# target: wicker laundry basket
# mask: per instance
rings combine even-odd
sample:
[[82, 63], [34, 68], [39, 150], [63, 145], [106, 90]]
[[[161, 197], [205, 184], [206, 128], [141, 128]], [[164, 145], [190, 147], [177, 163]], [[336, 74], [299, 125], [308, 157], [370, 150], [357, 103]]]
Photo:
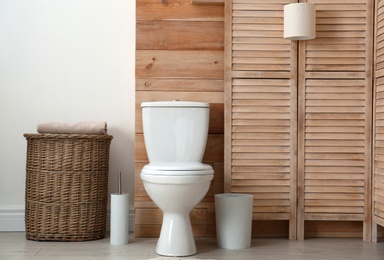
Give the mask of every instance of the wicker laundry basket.
[[27, 141], [27, 158], [26, 167], [25, 216], [26, 238], [31, 240], [46, 241], [83, 241], [100, 239], [105, 236], [106, 226], [106, 216], [108, 196], [109, 147], [112, 139], [111, 135], [45, 134], [23, 134]]

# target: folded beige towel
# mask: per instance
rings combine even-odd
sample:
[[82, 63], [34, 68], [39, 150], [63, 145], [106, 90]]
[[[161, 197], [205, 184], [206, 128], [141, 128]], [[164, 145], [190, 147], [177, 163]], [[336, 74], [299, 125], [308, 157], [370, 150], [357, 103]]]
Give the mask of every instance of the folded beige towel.
[[82, 121], [80, 122], [51, 122], [39, 123], [37, 127], [37, 133], [64, 134], [107, 134], [107, 123], [104, 121]]

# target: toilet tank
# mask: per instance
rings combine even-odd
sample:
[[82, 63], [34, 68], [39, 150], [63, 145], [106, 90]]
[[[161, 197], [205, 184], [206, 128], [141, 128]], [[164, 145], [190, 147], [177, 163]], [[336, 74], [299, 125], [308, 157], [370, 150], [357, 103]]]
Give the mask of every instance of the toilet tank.
[[204, 154], [207, 140], [209, 123], [209, 103], [181, 101], [158, 101], [156, 102], [143, 102], [141, 105], [142, 109], [143, 129], [145, 145], [149, 162], [201, 162]]

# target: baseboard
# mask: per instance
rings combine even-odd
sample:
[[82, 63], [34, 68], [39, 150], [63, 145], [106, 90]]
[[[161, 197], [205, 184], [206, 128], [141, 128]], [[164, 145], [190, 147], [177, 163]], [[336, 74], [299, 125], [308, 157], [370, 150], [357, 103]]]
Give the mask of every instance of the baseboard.
[[0, 231], [25, 231], [25, 224], [24, 220], [25, 212], [24, 207], [16, 208], [18, 207], [13, 207], [5, 208], [7, 207], [3, 207], [1, 208], [0, 209]]
[[[25, 215], [25, 211], [24, 207], [1, 207], [0, 210], [0, 232], [3, 231], [25, 231], [25, 223], [24, 219]], [[134, 211], [132, 208], [129, 213], [129, 231], [132, 232], [134, 231]], [[107, 225], [106, 227], [108, 232], [110, 229], [110, 211], [108, 208], [107, 215]]]

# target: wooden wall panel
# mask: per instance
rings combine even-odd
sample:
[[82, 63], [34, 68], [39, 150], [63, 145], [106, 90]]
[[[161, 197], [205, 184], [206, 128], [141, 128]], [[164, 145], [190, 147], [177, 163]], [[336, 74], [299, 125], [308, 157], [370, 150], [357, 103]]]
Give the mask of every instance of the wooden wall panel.
[[275, 1], [253, 0], [234, 0], [227, 3], [227, 18], [226, 16], [228, 38], [231, 42], [226, 58], [231, 58], [229, 64], [232, 76], [236, 78], [291, 78], [292, 74], [292, 69], [291, 65], [295, 66], [296, 62], [296, 43], [288, 41], [283, 38], [283, 5], [295, 1], [273, 0]]
[[139, 21], [164, 20], [174, 20], [197, 21], [224, 21], [224, 9], [222, 6], [212, 5], [193, 5], [190, 0], [136, 0], [136, 20]]
[[137, 29], [136, 36], [136, 113], [135, 160], [135, 237], [159, 237], [161, 225], [161, 212], [148, 196], [141, 182], [140, 173], [143, 166], [148, 163], [143, 136], [140, 104], [145, 101], [182, 100], [205, 102], [210, 102], [210, 119], [209, 134], [205, 153], [203, 161], [211, 165], [214, 169], [214, 179], [207, 194], [191, 213], [191, 218], [194, 235], [200, 237], [215, 236], [214, 194], [223, 192], [224, 136], [224, 66], [223, 61], [224, 37], [223, 6], [193, 6], [190, 0], [136, 0]]
[[373, 202], [372, 212], [373, 220], [373, 225], [372, 240], [376, 242], [378, 241], [378, 225], [384, 226], [384, 1], [380, 0], [376, 1], [375, 16], [375, 56], [374, 65], [375, 73], [374, 104], [374, 120], [373, 163], [373, 186], [372, 184], [373, 196], [372, 198]]
[[313, 40], [300, 42], [299, 49], [299, 163], [299, 182], [298, 239], [304, 239], [304, 220], [312, 220], [363, 221], [364, 227], [364, 240], [369, 241], [371, 228], [370, 220], [371, 202], [371, 166], [372, 82], [372, 39], [373, 25], [372, 18], [373, 6], [370, 0], [351, 1], [347, 0], [334, 1], [330, 0], [311, 0], [316, 4], [317, 24], [317, 37]]
[[223, 22], [213, 22], [191, 21], [138, 21], [136, 25], [137, 37], [137, 49], [143, 50], [147, 49], [170, 50], [178, 49], [179, 50], [222, 50], [223, 46], [223, 41], [222, 37], [224, 33], [224, 29]]
[[144, 77], [171, 78], [194, 78], [221, 79], [224, 77], [223, 62], [223, 56], [222, 51], [196, 51], [173, 50], [174, 51], [166, 50], [136, 50], [136, 77], [140, 78]]
[[254, 195], [254, 219], [290, 219], [291, 209], [291, 186], [291, 142], [292, 120], [296, 115], [291, 113], [291, 100], [295, 100], [295, 94], [291, 95], [290, 80], [233, 79], [232, 96], [232, 159], [231, 192], [238, 193], [250, 193]]
[[283, 39], [283, 5], [290, 1], [241, 0], [227, 1], [226, 18], [226, 46], [232, 46], [226, 50], [226, 115], [225, 124], [226, 144], [225, 151], [226, 171], [225, 169], [226, 182], [225, 191], [235, 193], [248, 193], [254, 195], [253, 214], [253, 220], [289, 220], [289, 239], [296, 239], [296, 191], [297, 117], [296, 68], [297, 60], [296, 43]]
[[[362, 234], [365, 241], [370, 239], [371, 172], [372, 64], [373, 1], [366, 0], [342, 1], [320, 0], [299, 1], [315, 3], [317, 11], [317, 39], [299, 42], [298, 53], [296, 42], [283, 39], [282, 13], [283, 5], [294, 1], [231, 0], [226, 2], [226, 46], [230, 46], [225, 53], [225, 108], [226, 112], [225, 183], [226, 191], [255, 193], [254, 219], [291, 219], [289, 237], [295, 238], [294, 223], [296, 208], [296, 184], [298, 200], [297, 238], [304, 239], [304, 226], [313, 228], [305, 233], [310, 237], [319, 226], [326, 228], [327, 223], [345, 222], [337, 225], [344, 228], [355, 227], [354, 222], [361, 222], [363, 227], [351, 232], [345, 236]], [[333, 230], [336, 237], [344, 233]], [[298, 119], [299, 129], [295, 128]]]
[[225, 0], [192, 0], [192, 4], [197, 5], [210, 5], [208, 4], [217, 5], [223, 5], [225, 4]]
[[[135, 208], [136, 214], [135, 235], [155, 237], [160, 233], [159, 211], [143, 189], [139, 175], [142, 167], [147, 163], [142, 133], [140, 103], [144, 101], [185, 99], [210, 102], [212, 107], [209, 139], [204, 160], [215, 168], [215, 177], [207, 195], [194, 211], [193, 229], [196, 236], [215, 236], [214, 194], [231, 191], [231, 184], [237, 192], [249, 192], [255, 194], [254, 209], [253, 236], [288, 236], [295, 239], [296, 221], [296, 172], [301, 172], [298, 189], [300, 209], [308, 209], [299, 213], [299, 237], [304, 234], [308, 237], [317, 236], [367, 236], [366, 226], [370, 223], [364, 221], [364, 231], [361, 216], [368, 218], [366, 205], [370, 198], [365, 189], [370, 180], [366, 174], [370, 169], [368, 149], [370, 130], [362, 121], [369, 122], [369, 87], [371, 74], [368, 69], [371, 33], [367, 27], [371, 18], [369, 9], [374, 0], [308, 0], [315, 3], [317, 8], [317, 39], [306, 42], [300, 42], [299, 55], [297, 42], [283, 39], [283, 5], [296, 0], [226, 0], [227, 26], [224, 26], [224, 7], [219, 5], [192, 5], [192, 0], [136, 0], [137, 33], [136, 90], [136, 138], [135, 155], [136, 173]], [[378, 139], [375, 158], [377, 170], [381, 167], [383, 144]], [[382, 18], [377, 23], [377, 45], [379, 50], [383, 41]], [[384, 77], [382, 53], [377, 55], [377, 77]], [[298, 122], [300, 127], [306, 126], [297, 141], [296, 121], [298, 116], [306, 120]], [[378, 86], [377, 115], [381, 116], [381, 90]], [[346, 185], [345, 194], [331, 191], [341, 183]], [[343, 213], [331, 211], [341, 205], [344, 200], [349, 206], [343, 208]], [[332, 161], [351, 163], [348, 167], [327, 164]], [[377, 0], [380, 4], [378, 16], [383, 17], [382, 0]], [[376, 215], [381, 215], [381, 203], [377, 201]], [[381, 200], [382, 192], [379, 183], [376, 198]], [[347, 134], [341, 138], [333, 138], [345, 130]], [[232, 167], [232, 154], [237, 157], [233, 160], [240, 165]], [[297, 144], [304, 149], [302, 153], [298, 152]], [[305, 165], [306, 161], [320, 165]], [[232, 129], [232, 115], [236, 116]], [[224, 143], [225, 147], [225, 166], [223, 157]], [[299, 155], [299, 169], [297, 169], [297, 155]], [[223, 30], [229, 36], [224, 40]], [[224, 45], [233, 47], [224, 51]], [[297, 62], [298, 54], [300, 58], [299, 69]], [[375, 128], [381, 132], [379, 123]], [[232, 91], [232, 82], [237, 86]], [[232, 169], [235, 177], [232, 183]], [[236, 141], [232, 146], [232, 136]], [[298, 113], [296, 103], [300, 104]], [[226, 92], [223, 97], [224, 84]], [[321, 139], [328, 135], [329, 139]], [[305, 144], [305, 136], [309, 138]], [[339, 99], [334, 96], [344, 96]], [[224, 104], [226, 115], [224, 119]]]

